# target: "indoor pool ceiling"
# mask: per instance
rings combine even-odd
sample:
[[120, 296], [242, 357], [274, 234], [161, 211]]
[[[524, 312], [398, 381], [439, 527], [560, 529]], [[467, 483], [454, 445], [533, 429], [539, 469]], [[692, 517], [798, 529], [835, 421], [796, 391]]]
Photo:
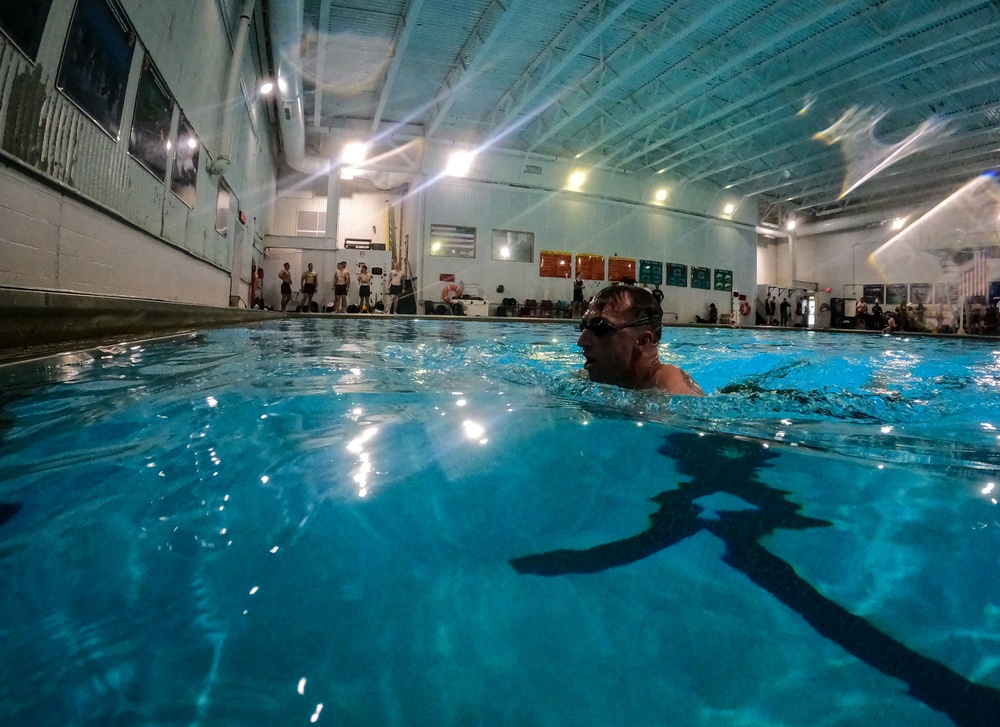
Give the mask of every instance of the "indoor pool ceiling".
[[326, 129], [367, 128], [389, 138], [392, 133], [528, 152], [526, 164], [546, 157], [577, 158], [581, 166], [598, 166], [626, 173], [660, 172], [668, 183], [698, 180], [781, 204], [786, 212], [825, 215], [925, 207], [944, 198], [976, 175], [1000, 166], [1000, 0], [421, 0], [270, 0], [268, 12], [302, 12], [303, 112], [307, 139]]

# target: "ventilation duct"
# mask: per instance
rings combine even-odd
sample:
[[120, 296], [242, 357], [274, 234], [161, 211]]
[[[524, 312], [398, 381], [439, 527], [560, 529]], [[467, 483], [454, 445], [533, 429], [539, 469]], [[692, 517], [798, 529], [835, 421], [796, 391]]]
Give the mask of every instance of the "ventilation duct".
[[271, 39], [277, 79], [277, 100], [279, 125], [286, 163], [295, 170], [312, 175], [330, 174], [332, 160], [305, 153], [305, 131], [303, 109], [303, 88], [300, 52], [303, 28], [304, 0], [283, 0], [268, 5], [270, 20]]

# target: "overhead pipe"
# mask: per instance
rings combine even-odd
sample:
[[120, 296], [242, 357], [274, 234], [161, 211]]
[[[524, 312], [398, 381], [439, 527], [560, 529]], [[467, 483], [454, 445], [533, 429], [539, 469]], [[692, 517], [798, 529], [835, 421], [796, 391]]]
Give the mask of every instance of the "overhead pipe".
[[244, 0], [243, 8], [240, 15], [228, 76], [227, 89], [223, 104], [223, 121], [219, 144], [219, 153], [209, 166], [210, 173], [221, 176], [226, 172], [231, 164], [232, 142], [235, 114], [235, 109], [238, 104], [237, 94], [243, 57], [246, 46], [250, 22], [256, 0]]

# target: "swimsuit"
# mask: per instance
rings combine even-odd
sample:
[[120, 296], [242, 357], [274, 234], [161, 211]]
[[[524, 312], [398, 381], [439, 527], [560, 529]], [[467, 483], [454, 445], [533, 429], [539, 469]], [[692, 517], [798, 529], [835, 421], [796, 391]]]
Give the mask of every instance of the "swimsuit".
[[370, 286], [366, 285], [361, 285], [359, 288], [359, 298], [366, 298], [370, 296]]
[[290, 283], [282, 282], [281, 285], [281, 295], [291, 295], [292, 291]]
[[398, 295], [402, 293], [402, 285], [390, 285], [389, 291], [390, 295]]
[[348, 291], [348, 285], [344, 284], [343, 285], [337, 284], [335, 287], [335, 296], [346, 296]]
[[315, 293], [316, 287], [315, 283], [304, 283], [303, 286], [303, 293], [306, 295], [311, 295]]

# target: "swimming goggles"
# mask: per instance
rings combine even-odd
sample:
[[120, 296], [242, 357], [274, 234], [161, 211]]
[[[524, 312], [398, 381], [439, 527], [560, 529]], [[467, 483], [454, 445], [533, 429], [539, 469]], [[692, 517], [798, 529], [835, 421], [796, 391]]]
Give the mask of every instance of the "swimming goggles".
[[616, 326], [603, 317], [596, 316], [589, 319], [581, 319], [579, 323], [579, 329], [582, 333], [585, 329], [591, 331], [596, 337], [601, 338], [609, 334], [625, 328], [646, 325], [653, 325], [652, 321], [648, 318], [644, 318], [636, 321]]

